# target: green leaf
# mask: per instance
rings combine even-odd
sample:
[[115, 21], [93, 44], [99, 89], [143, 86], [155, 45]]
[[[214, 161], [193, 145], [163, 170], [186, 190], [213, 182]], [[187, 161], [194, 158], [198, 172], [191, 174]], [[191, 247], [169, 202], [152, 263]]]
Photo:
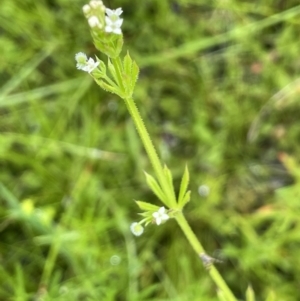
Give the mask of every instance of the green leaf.
[[113, 78], [116, 84], [117, 83], [119, 86], [118, 79], [114, 65], [111, 63], [110, 59], [108, 59], [108, 67], [109, 71]]
[[270, 291], [266, 299], [266, 301], [275, 301], [276, 300], [276, 296], [274, 292], [275, 291]]
[[249, 285], [246, 291], [246, 301], [255, 301], [255, 295], [253, 290], [251, 286]]
[[148, 211], [154, 212], [158, 210], [159, 208], [159, 207], [150, 203], [145, 202], [141, 201], [136, 201], [136, 202], [138, 206], [141, 210], [149, 212]]
[[103, 74], [106, 74], [106, 67], [105, 63], [97, 58], [97, 59], [99, 62], [99, 67]]
[[187, 191], [185, 195], [182, 200], [181, 204], [180, 205], [182, 209], [190, 200], [191, 191]]
[[134, 86], [132, 82], [132, 60], [128, 52], [127, 53], [125, 57], [124, 56], [123, 65], [124, 72], [123, 77], [124, 84], [126, 91], [127, 97], [131, 97], [133, 92], [133, 88]]
[[146, 178], [147, 183], [150, 188], [159, 199], [165, 204], [167, 203], [167, 200], [165, 195], [161, 188], [155, 179], [150, 175], [145, 172]]
[[131, 97], [133, 93], [136, 82], [138, 77], [139, 69], [137, 65], [131, 58], [128, 52], [124, 58], [123, 63], [123, 71], [124, 69], [123, 78], [124, 84], [126, 91], [127, 97]]
[[138, 79], [139, 72], [139, 68], [135, 61], [132, 62], [131, 77], [131, 84], [132, 90], [133, 92], [136, 83]]
[[173, 180], [172, 174], [171, 172], [165, 164], [164, 167], [164, 173], [166, 177], [169, 184], [170, 189], [173, 191], [174, 191]]
[[114, 87], [113, 87], [110, 85], [106, 83], [102, 80], [95, 79], [96, 82], [102, 89], [115, 94], [119, 95], [121, 97], [122, 94], [118, 88]]
[[125, 74], [130, 77], [131, 73], [132, 65], [132, 59], [131, 59], [129, 54], [128, 51], [125, 57], [124, 56], [123, 65]]
[[184, 197], [185, 197], [189, 182], [189, 172], [187, 167], [186, 165], [185, 170], [181, 181], [179, 195], [178, 199], [178, 203], [181, 208], [183, 208], [183, 207], [187, 202], [188, 201], [184, 202]]

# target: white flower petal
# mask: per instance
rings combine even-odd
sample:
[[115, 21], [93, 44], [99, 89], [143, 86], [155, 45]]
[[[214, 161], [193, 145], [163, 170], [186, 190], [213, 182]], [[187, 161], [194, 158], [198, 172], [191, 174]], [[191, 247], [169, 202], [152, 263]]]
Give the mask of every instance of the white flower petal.
[[92, 17], [88, 18], [88, 22], [90, 27], [92, 28], [97, 27], [101, 28], [101, 24], [99, 20], [96, 16], [90, 16]]
[[115, 10], [115, 14], [119, 16], [123, 13], [123, 12], [122, 8], [118, 8]]
[[83, 59], [87, 60], [87, 57], [85, 53], [81, 52], [80, 52], [75, 55], [75, 59], [77, 62], [83, 58]]
[[105, 28], [105, 32], [109, 32], [107, 33], [113, 32], [113, 28], [110, 26], [106, 26]]
[[160, 207], [158, 211], [159, 214], [164, 214], [165, 212], [165, 207]]
[[123, 19], [118, 19], [118, 20], [114, 22], [114, 25], [118, 27], [122, 27], [121, 26], [123, 22]]
[[156, 220], [156, 224], [159, 225], [161, 224], [162, 220], [160, 217], [157, 217]]
[[114, 10], [112, 10], [108, 8], [106, 8], [105, 11], [106, 13], [109, 17], [114, 14]]
[[106, 16], [105, 18], [105, 22], [107, 26], [109, 26], [115, 23], [110, 19], [110, 18]]
[[162, 214], [164, 215], [161, 215], [161, 219], [164, 220], [168, 220], [169, 218], [170, 217], [166, 214]]
[[113, 33], [118, 34], [122, 34], [122, 32], [120, 28], [115, 28], [113, 31]]
[[117, 17], [121, 15], [123, 12], [122, 8], [118, 8], [115, 10], [111, 10], [113, 9], [106, 8], [105, 11], [108, 17], [112, 17], [113, 16]]
[[158, 212], [154, 212], [152, 215], [155, 219], [158, 218], [159, 218], [159, 213]]

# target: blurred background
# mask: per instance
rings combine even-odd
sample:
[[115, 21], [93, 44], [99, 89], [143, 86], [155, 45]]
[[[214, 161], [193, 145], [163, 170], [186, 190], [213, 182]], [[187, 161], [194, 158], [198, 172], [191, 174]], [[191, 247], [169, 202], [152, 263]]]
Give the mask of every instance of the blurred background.
[[[21, 1], [1, 0], [0, 16], [0, 300], [217, 300], [215, 286], [173, 219], [161, 227], [148, 226], [141, 237], [133, 237], [128, 226], [139, 218], [135, 199], [160, 204], [145, 184], [144, 171], [153, 172], [124, 104], [117, 96], [102, 91], [86, 73], [76, 70], [74, 56], [79, 51], [104, 59], [94, 48], [87, 23], [81, 9], [86, 2], [79, 0], [28, 0]], [[300, 61], [300, 8], [299, 1], [177, 0], [113, 0], [103, 3], [111, 9], [123, 8], [124, 54], [128, 50], [141, 69], [134, 97], [161, 157], [172, 171], [177, 188], [186, 163], [190, 169], [192, 199], [185, 209], [186, 217], [208, 253], [223, 260], [217, 267], [238, 299], [244, 300], [246, 287], [251, 284], [259, 300], [263, 300], [273, 290], [279, 300], [299, 300], [300, 266], [300, 129], [299, 125]]]

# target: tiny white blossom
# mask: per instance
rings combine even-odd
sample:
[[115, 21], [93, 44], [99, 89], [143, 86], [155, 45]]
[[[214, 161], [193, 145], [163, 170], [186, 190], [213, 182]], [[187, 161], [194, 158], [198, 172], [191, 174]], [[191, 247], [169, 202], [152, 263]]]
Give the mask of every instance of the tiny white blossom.
[[159, 225], [164, 221], [165, 221], [169, 219], [169, 215], [166, 212], [166, 211], [165, 207], [162, 207], [158, 209], [158, 211], [153, 213], [152, 215], [154, 218], [157, 225]]
[[105, 18], [106, 28], [105, 26], [105, 31], [109, 33], [121, 34], [121, 26], [123, 22], [123, 19], [120, 18], [120, 16], [123, 12], [122, 8], [118, 8], [115, 10], [113, 10], [106, 8], [105, 11], [107, 15]]
[[131, 224], [130, 229], [132, 233], [136, 236], [140, 236], [144, 231], [144, 230], [143, 226], [136, 222], [135, 222]]
[[115, 21], [112, 21], [109, 17], [105, 17], [106, 24], [105, 31], [109, 33], [111, 32], [116, 34], [120, 34], [122, 33], [121, 28], [120, 28], [123, 22], [123, 19], [119, 19]]
[[82, 52], [80, 52], [76, 54], [75, 57], [76, 62], [77, 60], [77, 65], [75, 66], [79, 69], [82, 69], [86, 64], [87, 58], [86, 54]]
[[89, 13], [91, 9], [91, 7], [87, 4], [83, 6], [82, 9], [84, 13], [85, 14]]
[[76, 66], [77, 68], [77, 69], [90, 73], [99, 65], [99, 62], [95, 61], [91, 58], [87, 59], [87, 58], [86, 54], [80, 52], [75, 55], [75, 59], [77, 62]]
[[85, 67], [80, 70], [82, 70], [87, 72], [90, 73], [99, 65], [99, 62], [95, 61], [93, 60], [95, 59], [89, 58]]
[[92, 28], [99, 27], [97, 28], [101, 28], [103, 27], [99, 20], [96, 16], [90, 16], [92, 17], [88, 18], [88, 22], [90, 27]]

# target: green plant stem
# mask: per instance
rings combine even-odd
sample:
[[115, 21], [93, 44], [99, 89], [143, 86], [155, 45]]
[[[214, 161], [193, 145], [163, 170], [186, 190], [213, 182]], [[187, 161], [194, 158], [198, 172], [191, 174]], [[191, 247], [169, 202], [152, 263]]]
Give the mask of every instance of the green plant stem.
[[[155, 171], [157, 177], [165, 193], [168, 193], [167, 197], [170, 204], [167, 204], [171, 207], [175, 207], [176, 209], [177, 203], [175, 197], [170, 191], [168, 183], [164, 176], [164, 172], [161, 164], [147, 130], [145, 126], [137, 108], [132, 98], [124, 99], [125, 103], [134, 122], [138, 132], [141, 138], [152, 165]], [[190, 227], [183, 214], [180, 211], [175, 218], [190, 244], [198, 255], [205, 253], [204, 249], [194, 233]], [[217, 286], [223, 293], [227, 300], [228, 301], [237, 301], [233, 294], [222, 277], [214, 266], [209, 267], [209, 273], [211, 277]]]
[[[182, 212], [179, 212], [176, 216], [175, 218], [190, 244], [198, 255], [202, 254], [200, 253], [205, 253], [204, 249], [191, 228], [189, 225]], [[211, 277], [217, 286], [223, 293], [226, 299], [226, 300], [231, 301], [238, 301], [237, 300], [216, 268], [212, 265], [213, 266], [209, 267], [208, 271]]]
[[124, 99], [125, 103], [134, 122], [138, 132], [141, 138], [151, 163], [153, 167], [158, 180], [163, 190], [166, 195], [168, 200], [168, 204], [166, 204], [168, 207], [173, 208], [177, 206], [175, 195], [169, 186], [166, 178], [164, 175], [164, 171], [155, 149], [145, 126], [137, 108], [132, 98]]

